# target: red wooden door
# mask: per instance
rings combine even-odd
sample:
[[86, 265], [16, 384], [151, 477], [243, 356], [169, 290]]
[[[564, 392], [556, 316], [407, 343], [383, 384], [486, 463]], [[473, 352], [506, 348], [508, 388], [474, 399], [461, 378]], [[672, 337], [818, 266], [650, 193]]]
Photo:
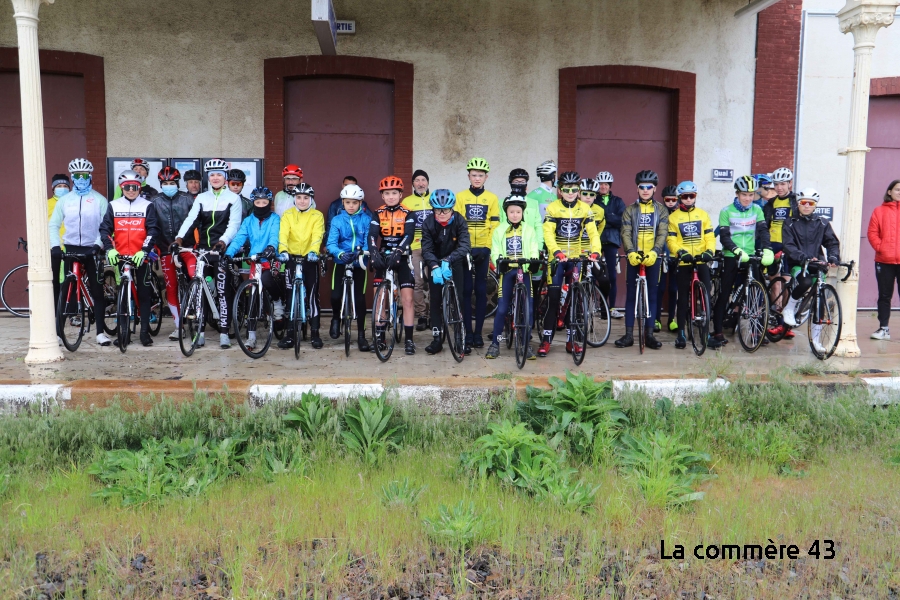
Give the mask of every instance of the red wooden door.
[[[866, 158], [863, 217], [861, 232], [860, 253], [860, 282], [858, 308], [876, 308], [878, 293], [874, 267], [875, 253], [867, 239], [868, 224], [874, 209], [882, 203], [885, 192], [890, 182], [900, 178], [900, 96], [888, 96], [884, 97], [871, 97], [870, 102], [867, 144], [871, 149]], [[894, 308], [900, 307], [900, 301], [895, 293], [891, 302]]]
[[[0, 77], [0, 163], [12, 175], [0, 189], [0, 205], [3, 211], [3, 218], [0, 222], [0, 278], [15, 265], [26, 262], [24, 253], [15, 251], [17, 238], [26, 236], [24, 189], [24, 177], [19, 78], [17, 72], [1, 72]], [[66, 173], [68, 164], [73, 158], [86, 156], [84, 80], [81, 76], [50, 75], [41, 75], [48, 194], [52, 193], [49, 186], [53, 173]]]

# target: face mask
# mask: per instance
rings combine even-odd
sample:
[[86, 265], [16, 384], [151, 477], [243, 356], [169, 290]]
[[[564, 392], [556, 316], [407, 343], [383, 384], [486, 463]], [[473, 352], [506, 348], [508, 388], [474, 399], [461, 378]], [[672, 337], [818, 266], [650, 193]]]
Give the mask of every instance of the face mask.
[[54, 189], [54, 195], [56, 198], [60, 198], [65, 195], [69, 192], [68, 188], [61, 186], [60, 186]]
[[162, 190], [165, 195], [170, 198], [176, 194], [178, 190], [178, 185], [162, 185]]
[[254, 216], [261, 220], [272, 214], [270, 206], [268, 205], [261, 207], [254, 205], [253, 212]]
[[91, 191], [92, 187], [92, 177], [88, 177], [87, 179], [74, 179], [73, 183], [74, 185], [74, 189], [78, 194], [82, 196], [87, 195]]

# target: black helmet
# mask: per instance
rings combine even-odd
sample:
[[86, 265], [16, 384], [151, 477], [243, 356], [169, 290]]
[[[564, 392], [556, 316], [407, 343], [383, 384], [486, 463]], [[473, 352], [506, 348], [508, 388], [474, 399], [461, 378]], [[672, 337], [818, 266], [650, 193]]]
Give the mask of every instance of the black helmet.
[[201, 173], [197, 170], [192, 169], [188, 170], [184, 173], [183, 180], [186, 181], [202, 181]]
[[529, 173], [525, 169], [521, 168], [515, 168], [510, 172], [509, 177], [509, 183], [511, 184], [514, 179], [519, 178], [524, 178], [526, 182], [529, 180]]
[[243, 170], [237, 169], [232, 169], [227, 172], [227, 181], [235, 181], [243, 183], [247, 182], [246, 181], [246, 174]]
[[635, 180], [635, 184], [650, 183], [655, 186], [659, 185], [658, 184], [658, 177], [657, 173], [651, 170], [643, 170], [636, 175]]
[[662, 191], [662, 197], [677, 197], [678, 195], [677, 190], [677, 186], [670, 185], [665, 187]]
[[575, 184], [580, 185], [581, 178], [577, 172], [573, 171], [569, 171], [561, 173], [557, 182], [557, 186], [561, 186], [567, 184]]
[[315, 195], [314, 190], [312, 186], [302, 181], [295, 189], [295, 195], [300, 194], [305, 194], [309, 196], [314, 199]]
[[527, 205], [525, 198], [522, 195], [512, 194], [506, 198], [503, 203], [503, 210], [505, 215], [507, 209], [511, 206], [518, 206], [524, 211]]

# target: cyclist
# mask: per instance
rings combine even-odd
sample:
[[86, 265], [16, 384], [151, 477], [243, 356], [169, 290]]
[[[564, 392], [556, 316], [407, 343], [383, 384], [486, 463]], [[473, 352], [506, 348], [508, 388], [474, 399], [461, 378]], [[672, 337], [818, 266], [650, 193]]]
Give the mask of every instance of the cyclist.
[[[332, 273], [332, 290], [331, 294], [332, 314], [332, 322], [330, 332], [332, 339], [336, 339], [341, 335], [340, 320], [344, 290], [343, 271], [337, 267], [341, 265], [356, 263], [360, 252], [368, 251], [368, 231], [372, 218], [369, 212], [363, 209], [363, 190], [355, 184], [349, 184], [341, 190], [343, 209], [332, 219], [327, 238], [326, 249], [335, 261], [335, 268]], [[358, 340], [358, 348], [360, 352], [369, 352], [371, 349], [365, 335], [365, 325], [366, 307], [365, 300], [366, 270], [354, 264], [353, 274], [354, 296], [357, 318]]]
[[195, 199], [200, 194], [202, 186], [202, 174], [197, 170], [191, 169], [184, 173], [183, 178], [187, 192]]
[[[783, 247], [791, 266], [791, 274], [795, 279], [795, 284], [790, 297], [782, 312], [783, 322], [794, 328], [799, 324], [795, 311], [800, 301], [812, 285], [813, 275], [820, 270], [827, 270], [821, 262], [827, 262], [828, 266], [833, 267], [840, 262], [840, 243], [830, 223], [824, 218], [814, 215], [820, 196], [814, 188], [805, 188], [796, 197], [799, 216], [790, 219], [783, 228]], [[819, 335], [815, 328], [821, 329], [822, 325], [814, 325], [812, 336], [816, 351], [824, 353], [826, 349], [819, 344]], [[809, 260], [820, 261], [819, 265], [811, 262], [806, 277], [800, 277], [803, 263]], [[821, 253], [824, 246], [825, 254]]]
[[422, 259], [430, 269], [431, 279], [429, 288], [430, 302], [430, 318], [432, 326], [433, 340], [426, 348], [426, 353], [431, 355], [439, 353], [442, 349], [442, 299], [444, 282], [452, 278], [457, 290], [463, 290], [463, 279], [466, 268], [466, 258], [470, 251], [470, 237], [467, 222], [462, 216], [454, 213], [456, 198], [452, 191], [445, 189], [437, 189], [431, 195], [432, 213], [425, 220], [422, 226]]
[[[325, 221], [326, 239], [330, 229], [330, 225], [334, 217], [344, 209], [343, 198], [340, 196], [332, 201], [325, 216]], [[351, 175], [343, 178], [341, 186], [342, 190], [349, 185], [358, 185], [357, 178]], [[369, 215], [370, 220], [372, 212], [364, 198], [361, 203], [361, 210]]]
[[414, 238], [410, 248], [414, 267], [413, 272], [415, 280], [414, 297], [415, 314], [417, 318], [416, 331], [423, 331], [427, 328], [428, 316], [425, 301], [425, 287], [426, 283], [421, 272], [417, 270], [422, 261], [422, 226], [426, 218], [431, 212], [429, 185], [430, 181], [428, 175], [424, 170], [418, 169], [413, 174], [412, 181], [413, 193], [402, 200], [402, 205], [410, 211], [414, 218], [416, 229]]
[[[660, 280], [657, 293], [658, 302], [655, 317], [654, 332], [660, 332], [662, 328], [662, 315], [663, 295], [668, 291], [667, 306], [669, 320], [668, 325], [669, 331], [677, 331], [676, 309], [678, 286], [676, 275], [676, 265], [666, 247], [660, 258], [668, 263], [668, 272], [660, 271]], [[667, 209], [670, 216], [678, 209], [678, 199], [677, 186], [669, 185], [662, 189], [663, 203]]]
[[[158, 225], [156, 240], [157, 247], [161, 250], [159, 254], [160, 267], [165, 283], [167, 304], [175, 322], [175, 329], [169, 336], [169, 340], [178, 342], [180, 319], [178, 287], [178, 280], [172, 255], [164, 251], [172, 245], [177, 235], [178, 229], [187, 217], [194, 202], [190, 194], [179, 189], [180, 172], [172, 167], [166, 166], [158, 174], [161, 190], [151, 198], [156, 213]], [[180, 254], [180, 260], [185, 264], [189, 276], [193, 276], [197, 258], [190, 252]], [[188, 246], [193, 241], [189, 236]]]
[[763, 211], [753, 203], [756, 190], [756, 181], [752, 176], [746, 175], [737, 178], [734, 184], [737, 195], [732, 204], [723, 209], [719, 216], [719, 236], [723, 247], [724, 263], [720, 293], [715, 308], [713, 334], [707, 346], [716, 350], [728, 342], [724, 339], [723, 328], [725, 315], [732, 291], [740, 282], [739, 272], [759, 247], [763, 250], [761, 265], [765, 268], [774, 262], [774, 257]]
[[[595, 179], [582, 179], [580, 185], [579, 200], [584, 203], [590, 206], [593, 213], [597, 229], [598, 235], [602, 236], [606, 224], [605, 215], [605, 211], [602, 203], [596, 201], [599, 191], [600, 184]], [[610, 282], [606, 267], [603, 262], [597, 262], [592, 267], [595, 286], [597, 285], [604, 297], [608, 297], [610, 289]], [[582, 235], [584, 243], [588, 243], [589, 240], [586, 229]]]
[[[771, 278], [784, 271], [785, 280], [790, 281], [790, 275], [794, 264], [786, 260], [782, 270], [781, 260], [785, 259], [783, 255], [783, 227], [786, 222], [799, 216], [796, 195], [792, 190], [793, 180], [793, 173], [788, 167], [782, 167], [775, 170], [769, 178], [772, 182], [773, 192], [768, 192], [768, 201], [763, 207], [763, 211], [769, 231], [771, 245], [777, 260], [767, 271]], [[776, 335], [780, 335], [784, 329], [784, 324], [779, 322], [771, 331]], [[788, 330], [784, 337], [788, 339], [795, 337], [793, 331]]]
[[777, 195], [775, 191], [774, 184], [769, 174], [757, 174], [753, 176], [757, 181], [758, 190], [757, 191], [759, 198], [753, 202], [761, 208], [765, 209], [766, 204]]
[[245, 186], [246, 180], [246, 173], [240, 169], [230, 169], [227, 174], [227, 179], [228, 189], [240, 197], [242, 204], [242, 221], [247, 218], [250, 214], [254, 212], [254, 202], [250, 199], [242, 195], [242, 191]]
[[[124, 196], [109, 203], [99, 231], [101, 241], [110, 265], [117, 268], [119, 254], [132, 256], [136, 268], [133, 277], [133, 283], [136, 289], [140, 316], [140, 341], [144, 347], [154, 344], [149, 331], [151, 307], [150, 261], [146, 260], [151, 255], [158, 232], [158, 220], [154, 204], [142, 195], [140, 177], [134, 170], [126, 170], [118, 178], [118, 184]], [[114, 343], [118, 345], [118, 339]]]
[[[526, 194], [527, 184], [529, 180], [529, 174], [524, 168], [516, 168], [511, 171], [508, 178], [511, 190], [510, 196], [521, 196], [525, 198], [526, 204], [525, 212], [523, 217], [525, 225], [532, 228], [537, 235], [541, 248], [543, 245], [543, 226], [542, 222], [543, 216], [539, 199], [533, 196], [529, 199]], [[501, 229], [510, 223], [508, 223], [505, 212], [501, 211], [499, 223]]]
[[[67, 173], [53, 175], [51, 179], [51, 188], [54, 194], [48, 200], [48, 220], [52, 215], [58, 200], [70, 192], [70, 181]], [[62, 250], [58, 253], [51, 252], [51, 265], [54, 300], [54, 309], [57, 307], [61, 281], [64, 275], [61, 269], [61, 258]], [[59, 229], [59, 236], [64, 238], [65, 230], [65, 226], [61, 225]]]
[[[76, 158], [69, 163], [68, 169], [72, 176], [73, 190], [58, 200], [49, 221], [49, 234], [51, 246], [51, 255], [61, 262], [62, 256], [61, 246], [65, 245], [67, 252], [86, 255], [97, 254], [102, 250], [99, 229], [108, 207], [107, 199], [98, 192], [92, 189], [93, 164], [84, 158]], [[102, 284], [102, 271], [98, 272], [95, 261], [92, 259], [83, 261], [94, 305], [95, 322], [97, 329], [96, 342], [103, 347], [113, 343], [103, 330], [105, 307], [105, 297]], [[61, 227], [65, 227], [65, 234], [61, 236]]]
[[[194, 227], [198, 228], [199, 244], [200, 249], [212, 249], [223, 253], [240, 228], [241, 222], [242, 205], [239, 197], [226, 188], [226, 180], [227, 162], [218, 158], [207, 161], [204, 167], [210, 188], [199, 194], [193, 204], [190, 211], [176, 234], [175, 245], [182, 246], [185, 235]], [[230, 309], [235, 291], [229, 265], [219, 256], [210, 255], [208, 265], [209, 273], [215, 272], [219, 306], [220, 347], [225, 350], [231, 346], [229, 335], [231, 318]], [[202, 324], [197, 346], [205, 346], [205, 335]]]
[[294, 195], [298, 186], [303, 180], [303, 171], [298, 165], [290, 164], [283, 169], [282, 174], [284, 188], [275, 195], [274, 211], [280, 216], [286, 211], [294, 206]]
[[[501, 279], [498, 292], [498, 307], [495, 315], [493, 333], [491, 337], [492, 342], [485, 355], [488, 360], [499, 357], [499, 344], [504, 329], [506, 316], [510, 308], [510, 301], [516, 281], [516, 270], [503, 268], [516, 259], [539, 259], [541, 249], [536, 233], [530, 228], [524, 225], [524, 214], [528, 207], [527, 200], [521, 195], [512, 194], [504, 200], [503, 207], [507, 225], [499, 227], [493, 233], [491, 257], [499, 272]], [[536, 357], [529, 343], [526, 349], [526, 358], [533, 361]], [[528, 290], [530, 280], [527, 276], [524, 280], [526, 288], [526, 296], [531, 296]], [[532, 267], [532, 271], [537, 269]]]
[[[467, 221], [470, 237], [473, 268], [465, 274], [463, 294], [460, 300], [462, 304], [466, 331], [465, 349], [467, 354], [471, 352], [471, 347], [480, 348], [484, 346], [482, 331], [485, 318], [487, 301], [487, 277], [490, 261], [490, 248], [493, 231], [499, 223], [499, 201], [496, 195], [485, 190], [484, 186], [490, 170], [489, 164], [484, 158], [474, 157], [468, 161], [466, 167], [470, 184], [469, 188], [456, 194], [460, 212]], [[473, 292], [475, 306], [473, 326], [472, 302]]]
[[[626, 292], [625, 335], [614, 342], [617, 348], [631, 347], [634, 343], [633, 334], [639, 266], [644, 264], [647, 283], [647, 288], [649, 316], [645, 325], [645, 345], [652, 349], [658, 349], [663, 345], [653, 336], [654, 317], [658, 300], [657, 295], [661, 264], [659, 260], [668, 239], [668, 209], [654, 200], [654, 193], [658, 184], [658, 175], [652, 170], [643, 170], [635, 176], [639, 199], [627, 207], [623, 214], [621, 234], [622, 244], [626, 253], [628, 264], [626, 271]], [[643, 260], [638, 252], [643, 252]]]
[[609, 276], [610, 282], [609, 292], [607, 296], [611, 318], [620, 320], [624, 316], [621, 312], [614, 308], [617, 297], [617, 274], [618, 254], [622, 241], [621, 231], [622, 225], [622, 218], [626, 207], [623, 199], [611, 193], [611, 187], [614, 181], [613, 175], [607, 171], [600, 171], [594, 179], [599, 185], [598, 197], [604, 208], [604, 215], [606, 223], [601, 238], [602, 252]]
[[[293, 199], [295, 205], [286, 210], [281, 218], [278, 245], [279, 253], [287, 253], [291, 255], [306, 255], [306, 260], [303, 264], [303, 279], [308, 300], [311, 346], [315, 349], [321, 349], [324, 345], [320, 335], [319, 264], [319, 253], [324, 236], [324, 215], [316, 209], [314, 189], [308, 184], [302, 182], [295, 187]], [[285, 283], [288, 295], [288, 302], [292, 302], [294, 262], [287, 260]], [[293, 340], [291, 329], [277, 345], [283, 349], [291, 348], [300, 340]], [[282, 319], [283, 313], [276, 307], [275, 320]]]
[[[693, 279], [694, 268], [690, 261], [697, 257], [705, 263], [712, 261], [716, 246], [714, 231], [710, 217], [706, 211], [696, 207], [698, 189], [693, 181], [684, 181], [677, 186], [676, 193], [679, 200], [678, 209], [669, 214], [668, 235], [668, 248], [670, 255], [678, 259], [677, 268], [670, 271], [670, 279], [675, 278], [677, 282], [677, 320], [670, 315], [670, 324], [675, 321], [678, 332], [675, 343], [675, 348], [682, 349], [686, 347], [686, 330], [690, 298], [690, 289]], [[710, 270], [706, 263], [697, 266], [698, 277], [706, 287], [707, 291], [711, 290]]]
[[[130, 164], [130, 170], [137, 174], [141, 186], [140, 195], [148, 200], [157, 193], [157, 190], [147, 184], [145, 179], [149, 176], [150, 168], [149, 161], [141, 158], [135, 158]], [[122, 197], [123, 195], [121, 187], [117, 185], [114, 192], [114, 200]]]
[[[591, 260], [597, 261], [600, 257], [601, 245], [593, 212], [590, 206], [578, 200], [581, 178], [577, 172], [569, 171], [561, 174], [558, 181], [560, 199], [548, 206], [544, 218], [544, 240], [550, 254], [556, 259], [557, 263], [553, 268], [551, 284], [548, 289], [549, 299], [548, 310], [544, 316], [543, 337], [537, 353], [538, 357], [546, 357], [549, 352], [553, 335], [555, 331], [561, 302], [561, 288], [564, 278], [570, 277], [575, 265], [567, 262], [569, 257], [578, 258], [586, 248], [590, 253]], [[566, 315], [567, 334], [566, 351], [570, 353], [581, 349], [573, 347], [572, 334]], [[582, 237], [586, 230], [588, 237], [587, 242]]]

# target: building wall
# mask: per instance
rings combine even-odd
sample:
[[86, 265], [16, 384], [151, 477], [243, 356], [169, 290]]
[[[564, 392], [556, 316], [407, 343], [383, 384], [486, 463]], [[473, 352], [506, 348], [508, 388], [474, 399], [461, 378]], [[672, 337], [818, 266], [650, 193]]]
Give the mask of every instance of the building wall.
[[[732, 15], [744, 0], [643, 0], [639, 2], [564, 0], [497, 0], [489, 2], [432, 0], [333, 0], [339, 19], [356, 19], [358, 34], [339, 37], [339, 53], [405, 61], [414, 64], [414, 167], [428, 170], [433, 184], [458, 189], [467, 186], [463, 164], [472, 155], [486, 156], [494, 168], [487, 188], [505, 193], [507, 171], [520, 165], [532, 170], [540, 161], [557, 156], [558, 70], [563, 67], [614, 64], [649, 66], [697, 73], [697, 97], [694, 177], [711, 209], [731, 201], [731, 184], [709, 182], [712, 168], [733, 168], [737, 174], [750, 171], [755, 63], [755, 22], [741, 28]], [[104, 57], [109, 155], [263, 157], [263, 62], [265, 58], [320, 53], [311, 25], [309, 0], [208, 1], [65, 0], [41, 8], [40, 48], [90, 53]], [[0, 1], [0, 46], [14, 46], [17, 40], [10, 2]], [[617, 174], [623, 183], [617, 189], [626, 197], [631, 196], [630, 174]]]

